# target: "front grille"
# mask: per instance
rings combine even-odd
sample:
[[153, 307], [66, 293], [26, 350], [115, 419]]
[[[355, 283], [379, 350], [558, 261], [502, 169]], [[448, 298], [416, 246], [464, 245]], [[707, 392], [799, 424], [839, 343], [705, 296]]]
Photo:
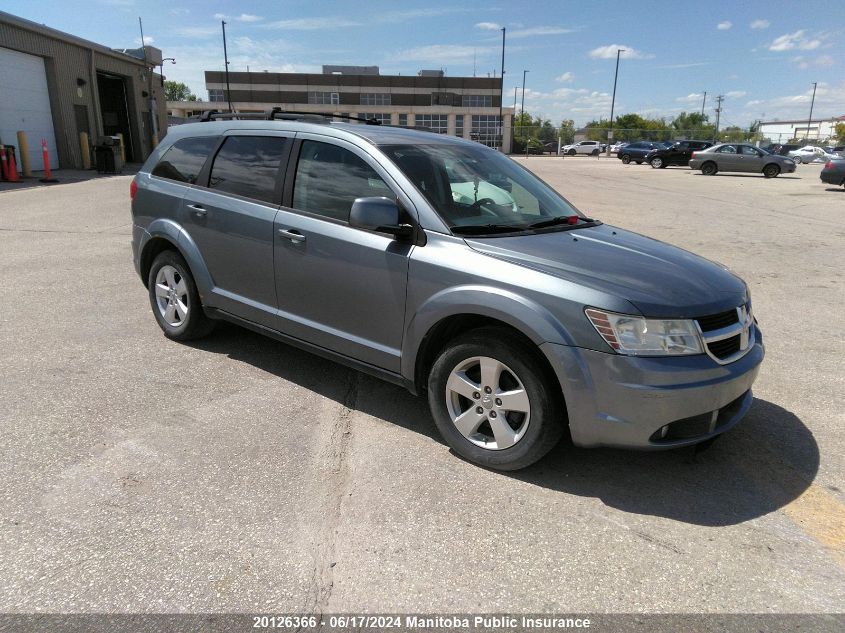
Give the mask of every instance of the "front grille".
[[741, 335], [737, 334], [737, 335], [721, 340], [709, 342], [707, 344], [709, 351], [715, 356], [720, 359], [724, 359], [740, 351], [741, 347]]
[[722, 313], [696, 319], [703, 333], [723, 328], [738, 322], [738, 316], [736, 308]]
[[648, 440], [653, 443], [668, 443], [679, 440], [686, 440], [706, 436], [720, 430], [732, 421], [740, 409], [748, 391], [720, 409], [699, 415], [674, 421], [656, 430]]

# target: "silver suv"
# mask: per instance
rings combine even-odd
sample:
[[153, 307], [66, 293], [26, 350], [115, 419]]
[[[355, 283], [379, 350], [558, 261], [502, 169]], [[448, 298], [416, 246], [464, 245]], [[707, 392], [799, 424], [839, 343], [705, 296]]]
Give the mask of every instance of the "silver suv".
[[488, 467], [512, 471], [541, 459], [567, 432], [575, 445], [662, 449], [703, 442], [735, 426], [752, 404], [751, 388], [765, 353], [746, 284], [722, 266], [669, 245], [587, 218], [536, 176], [493, 149], [454, 137], [395, 127], [347, 123], [305, 117], [297, 120], [199, 122], [172, 128], [131, 184], [134, 264], [148, 290], [153, 313], [167, 338], [186, 340], [210, 334], [216, 319], [230, 321], [427, 395], [434, 421], [447, 444], [463, 457]]

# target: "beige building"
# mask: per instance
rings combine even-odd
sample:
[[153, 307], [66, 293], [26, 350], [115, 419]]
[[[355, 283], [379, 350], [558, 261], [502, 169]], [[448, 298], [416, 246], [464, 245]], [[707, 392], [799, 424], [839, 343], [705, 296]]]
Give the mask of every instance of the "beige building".
[[221, 71], [205, 71], [208, 101], [166, 103], [172, 117], [186, 117], [211, 109], [228, 110], [230, 97], [233, 110], [241, 112], [262, 112], [276, 105], [293, 112], [317, 112], [329, 115], [340, 114], [377, 119], [386, 125], [428, 128], [435, 132], [459, 136], [510, 152], [513, 108], [501, 107], [501, 78], [479, 77], [448, 77], [441, 71], [421, 71], [416, 75], [381, 75], [377, 66], [333, 66], [325, 65], [322, 73], [229, 72], [228, 90], [225, 73]]

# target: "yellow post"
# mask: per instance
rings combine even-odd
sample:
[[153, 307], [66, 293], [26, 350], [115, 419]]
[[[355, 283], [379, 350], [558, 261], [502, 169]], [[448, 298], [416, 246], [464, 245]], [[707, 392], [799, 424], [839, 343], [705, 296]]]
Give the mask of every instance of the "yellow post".
[[31, 166], [29, 158], [27, 139], [24, 131], [17, 131], [18, 149], [18, 155], [20, 159], [23, 177], [31, 177]]
[[87, 170], [91, 168], [91, 160], [88, 132], [79, 132], [79, 138], [83, 169]]
[[125, 151], [124, 138], [122, 133], [117, 133], [119, 134], [115, 135], [119, 137], [119, 143], [121, 159], [124, 164], [126, 162], [125, 153]]

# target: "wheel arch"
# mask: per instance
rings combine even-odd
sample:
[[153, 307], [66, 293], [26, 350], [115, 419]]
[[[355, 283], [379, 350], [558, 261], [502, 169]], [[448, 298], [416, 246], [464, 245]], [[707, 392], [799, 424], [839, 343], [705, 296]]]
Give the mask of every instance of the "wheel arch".
[[149, 272], [153, 262], [160, 253], [166, 250], [176, 250], [185, 260], [197, 286], [198, 292], [202, 300], [209, 293], [213, 285], [209, 272], [196, 244], [180, 226], [171, 220], [155, 220], [146, 230], [149, 236], [142, 246], [139, 261], [139, 272], [145, 285], [148, 285]]

